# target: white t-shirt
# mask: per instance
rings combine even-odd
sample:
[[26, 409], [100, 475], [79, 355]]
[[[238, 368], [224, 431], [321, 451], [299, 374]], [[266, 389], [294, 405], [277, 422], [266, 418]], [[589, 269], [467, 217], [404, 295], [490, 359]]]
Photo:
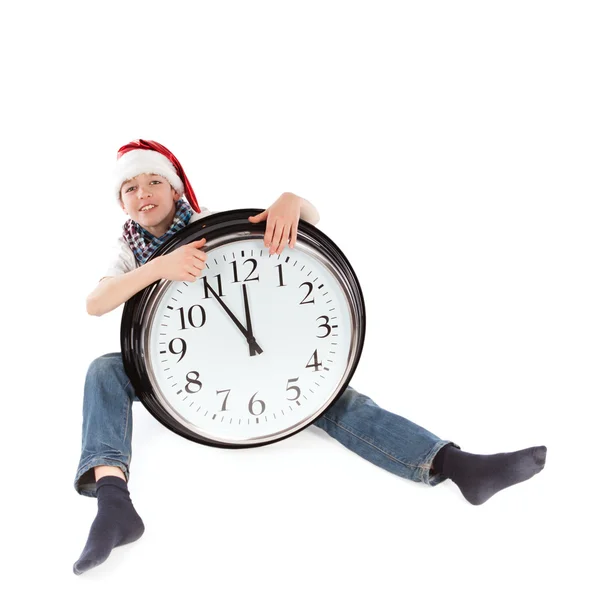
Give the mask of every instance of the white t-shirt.
[[[102, 278], [109, 277], [114, 277], [131, 271], [139, 266], [134, 254], [125, 239], [121, 236], [112, 248], [112, 255], [107, 269]], [[188, 225], [209, 215], [214, 214], [219, 211], [211, 211], [204, 207], [200, 206], [201, 213], [193, 212]]]

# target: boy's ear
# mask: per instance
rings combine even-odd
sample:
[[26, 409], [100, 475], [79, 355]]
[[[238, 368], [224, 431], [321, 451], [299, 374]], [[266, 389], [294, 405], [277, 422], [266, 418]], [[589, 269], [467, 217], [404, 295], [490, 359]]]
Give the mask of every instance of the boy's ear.
[[125, 208], [123, 201], [120, 199], [119, 198], [119, 203], [122, 209], [125, 213], [126, 214], [128, 214], [126, 209]]

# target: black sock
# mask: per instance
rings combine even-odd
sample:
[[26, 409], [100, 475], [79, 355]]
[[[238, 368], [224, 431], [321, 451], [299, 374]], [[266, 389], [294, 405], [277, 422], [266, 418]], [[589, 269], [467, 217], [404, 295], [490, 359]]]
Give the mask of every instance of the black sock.
[[126, 481], [116, 476], [106, 476], [99, 479], [96, 484], [98, 504], [98, 513], [91, 527], [86, 545], [79, 559], [73, 566], [74, 573], [78, 575], [104, 562], [108, 557], [113, 548], [119, 546], [136, 541], [144, 532], [144, 524], [132, 505]]
[[547, 447], [543, 446], [533, 447], [510, 453], [504, 453], [489, 455], [470, 454], [448, 444], [437, 453], [433, 461], [433, 471], [445, 475], [457, 484], [463, 495], [471, 504], [478, 505], [483, 503], [500, 490], [528, 479], [542, 470], [545, 465]]

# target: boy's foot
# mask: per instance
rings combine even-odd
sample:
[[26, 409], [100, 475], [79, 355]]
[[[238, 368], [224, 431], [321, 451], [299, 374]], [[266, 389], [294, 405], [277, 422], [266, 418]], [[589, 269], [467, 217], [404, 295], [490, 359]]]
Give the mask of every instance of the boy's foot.
[[144, 524], [132, 505], [126, 481], [116, 476], [100, 477], [96, 484], [98, 503], [98, 513], [91, 527], [86, 545], [79, 559], [73, 566], [74, 573], [78, 575], [104, 562], [108, 557], [113, 548], [119, 546], [136, 541], [144, 532]]
[[436, 455], [433, 462], [433, 472], [445, 475], [457, 484], [463, 495], [471, 504], [478, 505], [483, 503], [500, 490], [526, 480], [538, 473], [544, 468], [547, 448], [545, 446], [533, 447], [510, 453], [504, 453], [489, 455], [479, 455], [467, 453], [449, 444], [441, 449]]

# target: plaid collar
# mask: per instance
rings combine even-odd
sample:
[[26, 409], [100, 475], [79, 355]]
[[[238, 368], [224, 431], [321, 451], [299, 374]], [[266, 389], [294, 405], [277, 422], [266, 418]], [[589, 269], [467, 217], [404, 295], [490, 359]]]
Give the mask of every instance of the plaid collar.
[[131, 219], [127, 220], [123, 227], [123, 237], [127, 242], [133, 252], [135, 257], [139, 264], [144, 264], [156, 249], [173, 235], [187, 225], [194, 211], [185, 200], [181, 199], [177, 201], [175, 214], [170, 228], [162, 236], [158, 238], [146, 230], [137, 223]]

